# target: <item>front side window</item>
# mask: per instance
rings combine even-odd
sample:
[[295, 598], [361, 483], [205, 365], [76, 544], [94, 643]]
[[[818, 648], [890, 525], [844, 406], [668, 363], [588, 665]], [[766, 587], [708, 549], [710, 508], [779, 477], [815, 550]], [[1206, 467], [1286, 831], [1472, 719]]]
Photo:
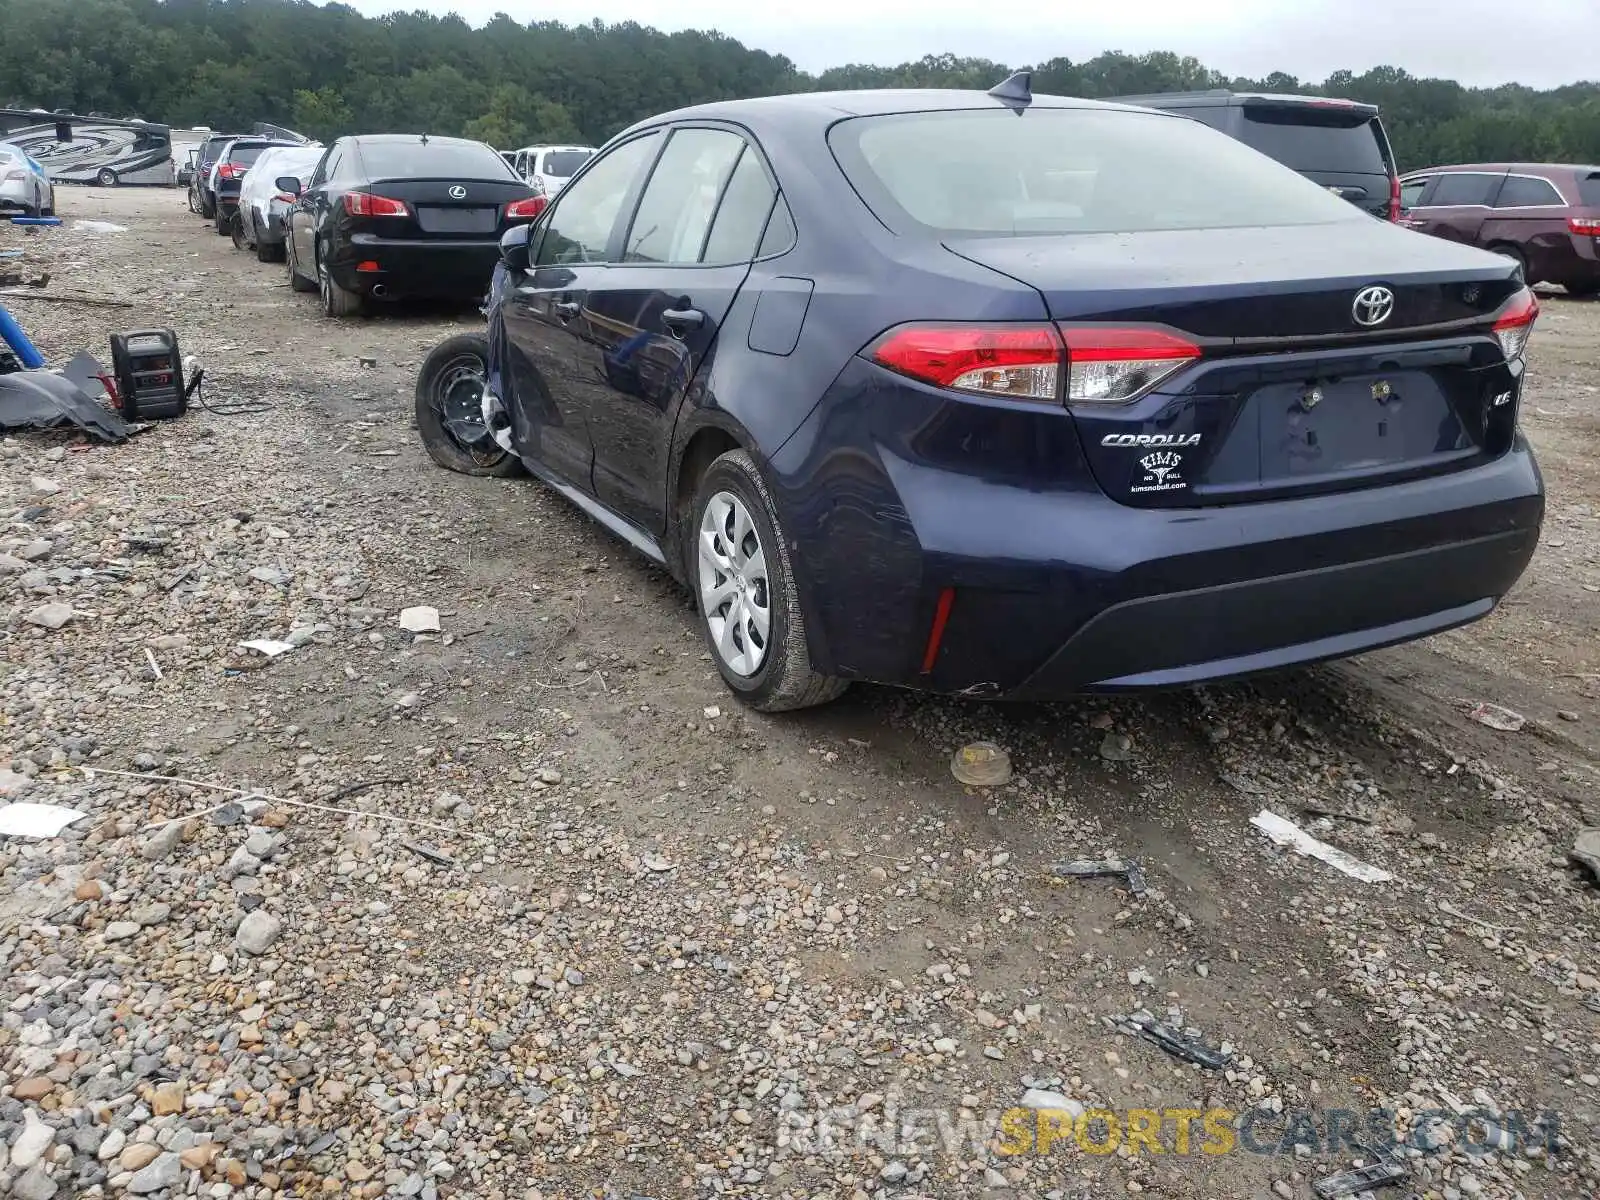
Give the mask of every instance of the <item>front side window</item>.
[[593, 163], [585, 173], [562, 191], [543, 226], [535, 266], [606, 262], [608, 246], [623, 205], [657, 150], [661, 134], [653, 131], [619, 145]]
[[1417, 206], [1421, 203], [1429, 185], [1432, 181], [1432, 177], [1423, 177], [1402, 182], [1401, 195], [1401, 205], [1403, 209], [1409, 209]]
[[1205, 125], [1165, 114], [1103, 109], [1034, 108], [1019, 116], [1004, 109], [951, 110], [849, 118], [833, 126], [828, 140], [844, 173], [877, 216], [893, 231], [1003, 236], [1313, 225], [1370, 220], [1366, 214], [1280, 163]]

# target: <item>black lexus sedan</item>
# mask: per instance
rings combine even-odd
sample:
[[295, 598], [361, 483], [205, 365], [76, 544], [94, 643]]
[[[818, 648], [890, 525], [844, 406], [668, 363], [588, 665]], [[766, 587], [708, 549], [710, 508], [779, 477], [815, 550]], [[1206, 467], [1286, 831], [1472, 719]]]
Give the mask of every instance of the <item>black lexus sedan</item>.
[[534, 219], [548, 202], [514, 173], [497, 151], [479, 141], [423, 135], [364, 135], [337, 139], [318, 162], [304, 191], [292, 176], [277, 181], [282, 191], [298, 196], [288, 213], [286, 246], [289, 280], [296, 291], [319, 291], [326, 316], [358, 315], [368, 302], [417, 297], [470, 300], [483, 297], [498, 259], [498, 239], [509, 227]]
[[1539, 307], [1511, 260], [1381, 222], [1258, 151], [1198, 122], [1146, 109], [1038, 95], [1019, 77], [990, 92], [869, 90], [720, 102], [657, 116], [615, 136], [557, 196], [535, 224], [506, 233], [477, 387], [433, 387], [461, 376], [466, 347], [419, 380], [417, 423], [436, 461], [478, 475], [521, 465], [692, 589], [706, 646], [728, 687], [764, 711], [820, 703], [857, 679], [964, 695], [1046, 699], [1078, 692], [1173, 687], [1341, 657], [1446, 631], [1489, 615], [1535, 553], [1544, 509], [1544, 484], [1518, 423], [1525, 350]]

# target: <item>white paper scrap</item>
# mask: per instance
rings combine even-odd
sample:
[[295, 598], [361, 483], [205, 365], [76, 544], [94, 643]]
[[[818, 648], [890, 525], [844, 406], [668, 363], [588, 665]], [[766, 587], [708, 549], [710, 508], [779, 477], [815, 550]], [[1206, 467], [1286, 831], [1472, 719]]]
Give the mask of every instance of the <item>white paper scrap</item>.
[[1357, 879], [1370, 883], [1391, 881], [1394, 877], [1389, 872], [1361, 861], [1348, 853], [1313, 837], [1293, 822], [1267, 809], [1263, 809], [1250, 819], [1251, 824], [1261, 830], [1277, 845], [1286, 847], [1301, 855], [1316, 858]]
[[25, 802], [14, 802], [0, 807], [0, 835], [45, 839], [57, 837], [67, 825], [87, 815], [81, 811], [57, 805]]

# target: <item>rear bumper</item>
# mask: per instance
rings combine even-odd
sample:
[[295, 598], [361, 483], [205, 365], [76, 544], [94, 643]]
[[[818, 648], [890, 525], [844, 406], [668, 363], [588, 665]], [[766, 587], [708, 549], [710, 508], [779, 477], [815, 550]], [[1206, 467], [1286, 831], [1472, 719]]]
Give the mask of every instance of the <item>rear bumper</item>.
[[[1344, 493], [1203, 508], [1141, 509], [1116, 503], [1094, 486], [1066, 413], [984, 405], [981, 423], [966, 419], [971, 406], [914, 386], [870, 387], [875, 368], [852, 365], [769, 466], [784, 531], [800, 548], [793, 561], [818, 669], [841, 676], [952, 693], [1043, 699], [1078, 693], [1178, 686], [1344, 656], [1421, 637], [1486, 616], [1520, 576], [1535, 551], [1544, 508], [1543, 480], [1523, 439], [1497, 459], [1468, 469]], [[943, 593], [951, 594], [942, 635], [930, 655], [930, 641]], [[971, 465], [977, 456], [992, 469], [980, 477]]]
[[[329, 267], [334, 280], [345, 289], [369, 295], [380, 285], [386, 295], [478, 299], [486, 293], [499, 255], [498, 241], [474, 240], [405, 241], [376, 238], [362, 234], [335, 248]], [[360, 270], [361, 264], [376, 264], [376, 269]]]

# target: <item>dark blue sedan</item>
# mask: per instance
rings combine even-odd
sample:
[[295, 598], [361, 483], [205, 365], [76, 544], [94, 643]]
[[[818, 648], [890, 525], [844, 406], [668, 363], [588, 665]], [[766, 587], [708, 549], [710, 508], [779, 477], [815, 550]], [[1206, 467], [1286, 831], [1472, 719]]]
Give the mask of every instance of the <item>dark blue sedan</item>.
[[1262, 154], [1180, 115], [1030, 94], [1016, 78], [992, 92], [878, 91], [773, 97], [699, 106], [644, 121], [609, 141], [532, 227], [507, 234], [480, 368], [419, 381], [419, 420], [438, 461], [484, 474], [525, 467], [694, 590], [711, 653], [729, 687], [754, 708], [774, 711], [827, 701], [856, 679], [976, 696], [1032, 697], [1181, 685], [1354, 654], [1460, 626], [1489, 614], [1530, 561], [1544, 511], [1542, 480], [1518, 425], [1525, 343], [1539, 309], [1512, 261], [1379, 222]]

